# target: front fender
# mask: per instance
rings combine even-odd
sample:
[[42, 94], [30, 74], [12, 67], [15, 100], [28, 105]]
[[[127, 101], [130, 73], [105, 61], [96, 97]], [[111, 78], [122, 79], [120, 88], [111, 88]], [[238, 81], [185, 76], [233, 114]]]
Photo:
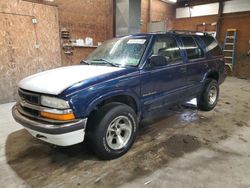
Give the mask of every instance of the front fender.
[[107, 80], [104, 82], [97, 83], [93, 83], [87, 87], [86, 87], [82, 89], [78, 87], [75, 87], [74, 91], [78, 91], [68, 96], [67, 96], [70, 101], [71, 106], [77, 118], [83, 118], [88, 116], [93, 109], [95, 109], [98, 104], [104, 100], [114, 96], [121, 95], [127, 95], [131, 97], [136, 101], [136, 105], [138, 106], [138, 109], [140, 109], [139, 103], [140, 104], [139, 98], [140, 94], [140, 84], [139, 73], [136, 69], [135, 71], [125, 75], [111, 79]]
[[87, 116], [95, 109], [97, 105], [101, 103], [101, 102], [110, 98], [113, 97], [121, 95], [126, 95], [132, 97], [134, 100], [139, 113], [140, 113], [141, 106], [140, 105], [139, 98], [133, 91], [125, 90], [114, 90], [116, 91], [112, 91], [104, 94], [97, 97], [93, 100], [90, 102], [89, 103], [85, 112], [86, 117]]

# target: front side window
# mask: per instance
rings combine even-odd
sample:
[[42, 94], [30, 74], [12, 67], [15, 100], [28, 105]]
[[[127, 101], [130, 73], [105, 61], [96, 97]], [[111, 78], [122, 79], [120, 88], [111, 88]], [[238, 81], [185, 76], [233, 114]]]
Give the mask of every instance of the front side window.
[[153, 46], [153, 55], [158, 55], [163, 56], [166, 58], [167, 62], [167, 64], [171, 64], [176, 63], [181, 61], [179, 60], [182, 60], [180, 53], [180, 51], [175, 39], [173, 37], [167, 36], [160, 36], [158, 37], [157, 37]]
[[191, 60], [202, 58], [204, 57], [204, 53], [202, 49], [191, 36], [184, 36], [180, 37], [183, 43], [183, 49], [186, 51], [188, 59]]
[[141, 37], [125, 36], [127, 37], [117, 38], [113, 39], [105, 42], [89, 55], [86, 61], [89, 64], [104, 64], [118, 66], [136, 66], [138, 65], [147, 45], [148, 41], [148, 37]]
[[214, 56], [218, 56], [222, 55], [222, 51], [217, 41], [211, 36], [201, 36], [201, 38], [204, 42], [206, 46], [206, 50], [208, 53], [209, 51], [211, 55]]

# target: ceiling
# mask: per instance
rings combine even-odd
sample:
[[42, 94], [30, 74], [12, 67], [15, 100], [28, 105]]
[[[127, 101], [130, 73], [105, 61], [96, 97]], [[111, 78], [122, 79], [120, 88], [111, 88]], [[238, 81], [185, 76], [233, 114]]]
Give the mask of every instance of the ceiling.
[[180, 7], [187, 6], [191, 6], [203, 4], [213, 3], [221, 1], [228, 1], [226, 0], [177, 0], [177, 6]]
[[[212, 3], [222, 1], [229, 1], [227, 0], [177, 0], [177, 7], [192, 6], [196, 5]], [[51, 5], [58, 5], [60, 1], [61, 3], [63, 0], [26, 0], [24, 1], [29, 1], [39, 3]], [[162, 1], [166, 1], [166, 2], [169, 0], [160, 0]], [[68, 0], [65, 0], [66, 1]]]

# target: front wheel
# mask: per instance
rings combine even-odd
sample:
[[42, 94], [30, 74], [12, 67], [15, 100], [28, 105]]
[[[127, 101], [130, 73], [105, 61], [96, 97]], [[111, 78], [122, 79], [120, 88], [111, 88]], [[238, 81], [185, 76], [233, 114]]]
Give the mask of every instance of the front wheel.
[[100, 158], [105, 159], [113, 159], [119, 157], [127, 152], [131, 148], [134, 141], [136, 137], [137, 129], [137, 121], [136, 115], [133, 109], [125, 104], [117, 103], [110, 103], [101, 108], [97, 112], [92, 118], [89, 125], [91, 128], [89, 135], [91, 143], [91, 148]]
[[219, 88], [218, 84], [216, 80], [207, 80], [205, 83], [204, 89], [203, 90], [199, 96], [197, 98], [197, 106], [199, 110], [205, 111], [209, 111], [213, 109], [216, 105], [218, 100], [219, 94]]

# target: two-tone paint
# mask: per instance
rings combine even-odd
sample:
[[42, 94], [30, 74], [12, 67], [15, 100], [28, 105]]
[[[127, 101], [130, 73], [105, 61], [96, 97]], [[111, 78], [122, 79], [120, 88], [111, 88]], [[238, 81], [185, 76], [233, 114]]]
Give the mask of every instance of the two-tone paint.
[[[182, 47], [182, 42], [178, 35], [171, 33], [166, 34], [141, 34], [136, 36], [144, 36], [148, 37], [148, 45], [140, 62], [138, 67], [127, 67], [124, 69], [111, 73], [105, 75], [105, 77], [99, 78], [98, 77], [80, 82], [64, 90], [59, 96], [64, 99], [69, 100], [76, 115], [79, 118], [87, 117], [96, 106], [104, 100], [119, 95], [127, 95], [133, 98], [138, 110], [136, 114], [141, 115], [139, 119], [145, 117], [153, 111], [163, 107], [169, 106], [175, 103], [180, 103], [192, 98], [202, 89], [203, 84], [207, 77], [213, 76], [217, 77], [219, 84], [223, 82], [225, 77], [224, 72], [224, 61], [222, 56], [218, 57], [214, 57], [210, 54], [206, 52], [206, 47], [202, 40], [196, 35], [193, 36], [202, 48], [205, 54], [204, 58], [192, 61], [188, 61], [186, 51]], [[149, 58], [152, 54], [152, 47], [156, 37], [160, 35], [167, 35], [175, 38], [179, 46], [182, 59], [179, 63], [151, 69], [146, 68]]]
[[[51, 79], [57, 75], [54, 81], [53, 80], [45, 82], [37, 78], [40, 81], [35, 81], [37, 74], [20, 82], [20, 88], [36, 92], [41, 94], [55, 96], [68, 101], [77, 119], [86, 119], [94, 109], [105, 100], [113, 98], [117, 96], [122, 97], [127, 96], [132, 100], [139, 120], [160, 109], [161, 108], [170, 106], [177, 103], [181, 103], [196, 96], [202, 88], [204, 82], [207, 78], [212, 77], [217, 80], [220, 85], [224, 80], [224, 61], [222, 56], [214, 57], [206, 51], [206, 47], [202, 40], [196, 35], [191, 35], [202, 48], [205, 55], [203, 58], [190, 61], [188, 60], [186, 52], [182, 47], [182, 42], [179, 34], [171, 33], [152, 33], [148, 34], [142, 34], [134, 35], [134, 37], [142, 37], [147, 38], [147, 46], [138, 66], [136, 67], [113, 67], [86, 65], [78, 65], [79, 69], [75, 75], [69, 73], [74, 70], [73, 66], [63, 68], [60, 76], [60, 71], [55, 74], [52, 72], [47, 73], [51, 75], [46, 78]], [[152, 55], [152, 50], [155, 38], [163, 35], [173, 37], [177, 42], [180, 52], [182, 60], [177, 63], [159, 67], [148, 68], [149, 59]], [[88, 67], [88, 72], [82, 70], [82, 74], [88, 74], [89, 76], [81, 76], [80, 66], [84, 67]], [[46, 77], [46, 73], [41, 73], [41, 78]], [[66, 80], [70, 80], [64, 84], [62, 83]]]

